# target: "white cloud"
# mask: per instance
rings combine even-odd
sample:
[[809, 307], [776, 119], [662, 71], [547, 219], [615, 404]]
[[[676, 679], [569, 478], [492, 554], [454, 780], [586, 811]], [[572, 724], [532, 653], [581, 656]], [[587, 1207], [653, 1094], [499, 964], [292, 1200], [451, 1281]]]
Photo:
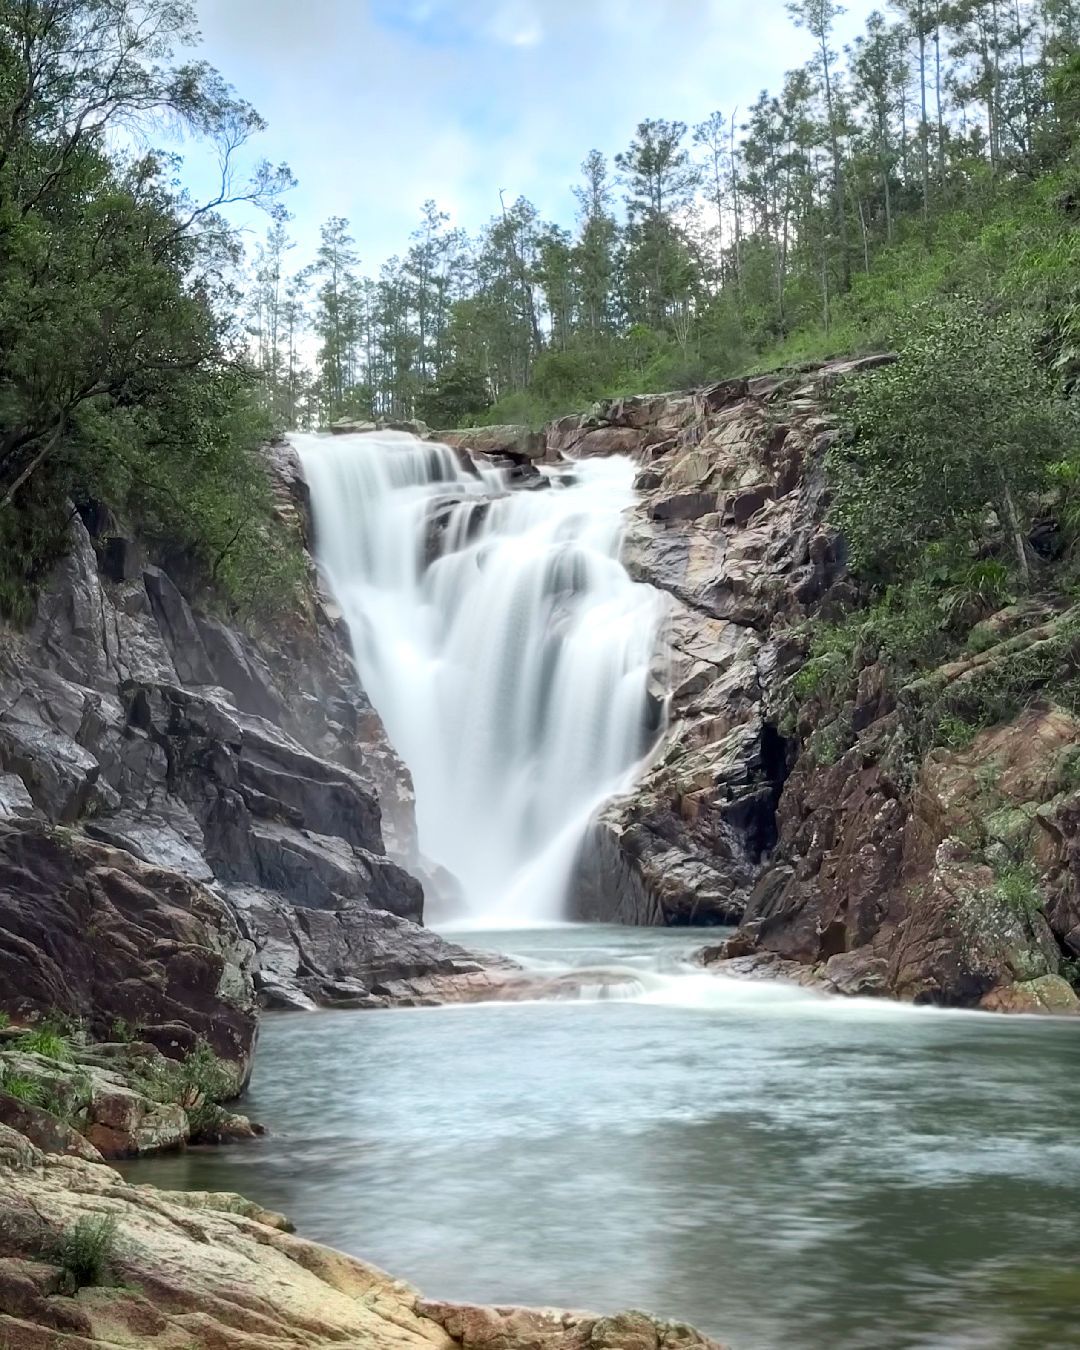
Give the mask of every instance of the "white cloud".
[[[695, 123], [715, 109], [747, 108], [763, 87], [779, 88], [784, 71], [809, 56], [807, 37], [788, 20], [782, 0], [764, 0], [752, 7], [729, 0], [303, 0], [200, 0], [206, 55], [264, 114], [271, 125], [257, 151], [289, 162], [301, 183], [291, 200], [295, 232], [309, 253], [321, 221], [331, 214], [346, 215], [352, 222], [362, 256], [371, 268], [406, 245], [424, 199], [432, 196], [465, 227], [475, 229], [498, 210], [498, 191], [529, 196], [543, 213], [569, 223], [574, 209], [570, 189], [582, 159], [594, 146], [611, 155], [626, 145], [640, 119], [659, 116]], [[837, 45], [857, 29], [871, 4], [853, 0]]]

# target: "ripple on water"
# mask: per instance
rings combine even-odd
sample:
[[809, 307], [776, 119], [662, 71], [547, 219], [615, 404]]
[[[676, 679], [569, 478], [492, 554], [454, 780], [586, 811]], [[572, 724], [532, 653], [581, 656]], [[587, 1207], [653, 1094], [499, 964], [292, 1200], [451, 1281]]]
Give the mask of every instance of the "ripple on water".
[[265, 1019], [250, 1109], [275, 1132], [256, 1146], [137, 1165], [139, 1180], [243, 1191], [292, 1215], [305, 1232], [373, 1260], [439, 1297], [598, 1307], [643, 1306], [693, 1322], [744, 1350], [909, 1347], [913, 1350], [1047, 1350], [1072, 1345], [1032, 1309], [990, 1297], [1005, 1267], [1051, 1268], [1077, 1254], [1080, 1172], [1078, 1024], [1062, 1021], [973, 1015], [828, 999], [802, 989], [676, 973], [681, 960], [710, 935], [579, 928], [484, 936], [482, 945], [514, 951], [535, 962], [626, 971], [645, 991], [625, 1000], [278, 1016]]

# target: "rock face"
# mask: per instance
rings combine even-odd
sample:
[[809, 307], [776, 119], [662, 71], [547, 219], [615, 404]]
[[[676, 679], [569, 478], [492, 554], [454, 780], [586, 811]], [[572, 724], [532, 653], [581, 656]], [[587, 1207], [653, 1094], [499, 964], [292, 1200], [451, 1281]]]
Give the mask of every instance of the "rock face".
[[[695, 392], [618, 400], [551, 424], [545, 432], [546, 459], [628, 453], [638, 462], [638, 504], [628, 523], [623, 558], [632, 575], [669, 595], [665, 651], [655, 671], [658, 697], [668, 691], [669, 726], [634, 792], [602, 810], [578, 861], [574, 901], [578, 917], [643, 924], [740, 924], [737, 935], [705, 958], [728, 961], [731, 973], [784, 975], [842, 992], [1016, 1010], [1074, 1010], [1080, 941], [1080, 726], [1052, 703], [1055, 684], [1073, 679], [1080, 656], [1080, 615], [1038, 603], [1014, 607], [981, 625], [982, 650], [898, 691], [872, 659], [858, 673], [858, 688], [842, 706], [804, 704], [793, 714], [792, 681], [807, 657], [803, 620], [839, 617], [857, 601], [842, 540], [828, 524], [823, 455], [839, 433], [827, 410], [829, 390], [895, 358], [885, 355], [734, 381]], [[934, 698], [962, 708], [966, 690], [1007, 676], [1017, 662], [1035, 671], [1046, 701], [1012, 721], [980, 734], [966, 752], [935, 751], [899, 766], [923, 707]]]
[[[271, 623], [234, 624], [191, 603], [167, 571], [150, 563], [139, 539], [127, 537], [104, 512], [89, 510], [72, 518], [72, 548], [43, 592], [30, 631], [0, 633], [0, 1009], [21, 1017], [54, 1013], [78, 1018], [99, 1037], [116, 1018], [132, 1024], [143, 1038], [178, 1056], [202, 1039], [246, 1074], [253, 1041], [255, 1001], [288, 1006], [390, 1001], [395, 987], [412, 999], [476, 985], [481, 967], [474, 958], [416, 927], [424, 911], [411, 782], [357, 680], [343, 621], [320, 588], [313, 562], [298, 603]], [[280, 516], [305, 545], [313, 535], [306, 490], [296, 454], [282, 443], [269, 448], [267, 462]]]
[[21, 1018], [52, 1013], [82, 1022], [96, 1039], [104, 1040], [117, 1020], [139, 1029], [141, 1037], [168, 1053], [187, 1053], [200, 1039], [247, 1075], [255, 1033], [255, 1002], [252, 969], [254, 952], [225, 901], [204, 886], [178, 872], [144, 865], [128, 852], [98, 844], [76, 833], [28, 821], [0, 826], [0, 987], [7, 1010]]
[[[1076, 953], [1076, 793], [1071, 771], [1080, 739], [1080, 725], [1063, 711], [1032, 708], [1015, 721], [981, 732], [967, 751], [931, 751], [912, 791], [906, 791], [860, 742], [830, 767], [797, 766], [781, 804], [783, 862], [763, 879], [747, 911], [743, 937], [770, 951], [827, 969], [840, 959], [878, 967], [881, 989], [912, 1000], [994, 1008], [1071, 1011], [1080, 1005], [1065, 981], [1056, 982], [1069, 953]], [[1038, 862], [1030, 869], [1010, 862], [1021, 840]]]
[[632, 797], [612, 804], [599, 817], [579, 863], [576, 902], [578, 916], [636, 923], [703, 924], [736, 922], [776, 840], [775, 809], [789, 766], [791, 748], [770, 715], [768, 701], [779, 659], [777, 631], [823, 606], [844, 583], [842, 547], [824, 521], [823, 453], [837, 434], [822, 410], [822, 389], [881, 360], [835, 363], [810, 374], [730, 381], [694, 393], [622, 399], [599, 407], [588, 417], [562, 419], [547, 428], [548, 455], [632, 454], [641, 465], [636, 482], [641, 499], [627, 529], [623, 559], [631, 575], [670, 596], [665, 662], [657, 671], [658, 689], [670, 689], [668, 731]]
[[495, 993], [502, 978], [516, 967], [493, 958], [480, 961], [477, 956], [386, 910], [357, 904], [332, 911], [283, 905], [273, 893], [249, 886], [229, 887], [229, 900], [259, 953], [257, 983], [263, 1007], [300, 1010], [315, 1007], [363, 1007], [458, 1001]]
[[[231, 1193], [166, 1192], [126, 1185], [112, 1169], [87, 1159], [42, 1151], [16, 1130], [0, 1124], [0, 1342], [11, 1350], [96, 1350], [116, 1346], [182, 1346], [189, 1350], [320, 1350], [348, 1346], [377, 1350], [686, 1350], [720, 1350], [719, 1346], [686, 1326], [660, 1322], [637, 1312], [613, 1316], [470, 1307], [425, 1302], [413, 1289], [366, 1264], [293, 1235], [287, 1220]], [[75, 1290], [58, 1253], [61, 1239], [81, 1221], [116, 1225], [100, 1281]]]
[[516, 425], [496, 425], [450, 431], [439, 431], [430, 433], [442, 443], [480, 456], [530, 461], [543, 459], [546, 455], [546, 442], [544, 432], [535, 432], [524, 426]]

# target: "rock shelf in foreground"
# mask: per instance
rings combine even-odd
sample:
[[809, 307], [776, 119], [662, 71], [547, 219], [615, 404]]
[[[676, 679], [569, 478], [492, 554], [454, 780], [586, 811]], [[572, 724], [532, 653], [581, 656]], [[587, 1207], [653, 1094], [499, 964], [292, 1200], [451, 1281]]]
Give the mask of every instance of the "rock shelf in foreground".
[[[169, 1350], [429, 1350], [722, 1350], [717, 1344], [684, 1325], [661, 1322], [638, 1312], [606, 1317], [583, 1313], [465, 1306], [426, 1301], [409, 1286], [360, 1261], [293, 1235], [287, 1220], [231, 1193], [170, 1192], [126, 1184], [113, 1169], [100, 1163], [42, 1152], [15, 1130], [0, 1125], [0, 1344], [7, 1350], [104, 1350], [119, 1346]], [[71, 1280], [56, 1255], [58, 1244], [80, 1221], [110, 1219], [115, 1223], [104, 1282], [71, 1291]]]

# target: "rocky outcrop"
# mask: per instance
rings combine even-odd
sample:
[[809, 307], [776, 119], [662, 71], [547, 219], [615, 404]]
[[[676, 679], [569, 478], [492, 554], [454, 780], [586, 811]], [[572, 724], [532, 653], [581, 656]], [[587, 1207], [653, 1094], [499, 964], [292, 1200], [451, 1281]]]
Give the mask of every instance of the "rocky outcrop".
[[95, 1038], [106, 1039], [113, 1024], [120, 1021], [138, 1029], [141, 1038], [174, 1055], [186, 1053], [202, 1041], [247, 1077], [256, 1029], [252, 945], [244, 939], [230, 907], [207, 887], [176, 872], [144, 865], [128, 852], [98, 844], [75, 832], [28, 821], [0, 826], [0, 988], [5, 1009], [19, 1018], [55, 1015], [83, 1024]]
[[[52, 1034], [53, 1046], [31, 1033], [8, 1027], [0, 1036], [0, 1123], [19, 1131], [41, 1150], [97, 1161], [107, 1158], [129, 1158], [181, 1149], [190, 1142], [222, 1142], [254, 1137], [260, 1130], [245, 1118], [222, 1109], [199, 1088], [197, 1073], [177, 1073], [177, 1063], [148, 1042], [90, 1043], [83, 1028], [70, 1038]], [[235, 1097], [242, 1083], [240, 1066], [212, 1059], [216, 1097]]]
[[[4, 632], [0, 644], [0, 1010], [22, 1016], [52, 1013], [81, 1018], [96, 1035], [120, 1018], [174, 1055], [201, 1039], [247, 1071], [256, 1001], [293, 1006], [391, 1001], [393, 988], [412, 999], [480, 981], [480, 962], [416, 927], [424, 911], [411, 782], [357, 680], [343, 621], [321, 588], [312, 561], [294, 604], [272, 621], [230, 622], [212, 610], [212, 595], [199, 607], [106, 512], [91, 508], [71, 518], [72, 548], [44, 590], [28, 632]], [[267, 461], [279, 515], [305, 544], [313, 532], [302, 471], [291, 447], [270, 446]]]
[[355, 905], [328, 911], [282, 904], [279, 896], [256, 887], [234, 886], [228, 889], [230, 901], [258, 953], [255, 980], [264, 1007], [299, 1010], [320, 1006], [356, 1008], [425, 1003], [459, 1002], [497, 994], [501, 981], [517, 967], [494, 957], [481, 960], [473, 954], [384, 909]]
[[[413, 1289], [362, 1262], [294, 1236], [288, 1220], [230, 1193], [169, 1192], [125, 1184], [111, 1168], [87, 1159], [42, 1151], [17, 1131], [0, 1124], [0, 1341], [11, 1350], [96, 1350], [119, 1345], [185, 1346], [188, 1350], [318, 1350], [347, 1346], [384, 1350], [721, 1350], [716, 1343], [683, 1325], [660, 1322], [637, 1312], [604, 1317], [589, 1314], [471, 1307], [424, 1301]], [[64, 1238], [106, 1224], [99, 1270], [78, 1275], [64, 1253]]]
[[456, 449], [467, 451], [471, 454], [498, 459], [533, 461], [544, 459], [547, 451], [545, 434], [519, 425], [493, 425], [452, 431], [439, 431], [431, 433], [437, 440]]
[[813, 372], [728, 381], [693, 393], [629, 398], [598, 406], [589, 416], [558, 420], [545, 433], [548, 455], [631, 454], [638, 462], [638, 505], [627, 527], [623, 559], [632, 576], [667, 593], [670, 602], [664, 657], [657, 670], [657, 689], [668, 693], [668, 729], [634, 795], [609, 805], [601, 814], [580, 857], [574, 905], [578, 916], [635, 923], [704, 924], [737, 922], [776, 841], [775, 810], [793, 753], [768, 709], [782, 655], [781, 629], [838, 598], [845, 584], [842, 545], [825, 521], [825, 487], [821, 459], [837, 432], [823, 409], [822, 390], [889, 357], [832, 363]]
[[[637, 460], [639, 501], [627, 525], [623, 557], [630, 574], [668, 594], [669, 616], [655, 692], [668, 700], [668, 727], [633, 793], [602, 810], [578, 859], [574, 898], [577, 917], [645, 924], [741, 924], [736, 937], [706, 954], [735, 974], [770, 973], [844, 992], [1009, 1009], [1073, 1009], [1080, 948], [1077, 775], [1080, 729], [1052, 700], [1055, 687], [1074, 679], [1080, 652], [1075, 615], [1052, 602], [1015, 606], [980, 624], [979, 647], [963, 658], [898, 690], [870, 654], [849, 692], [796, 706], [792, 684], [807, 658], [807, 622], [840, 617], [859, 601], [846, 569], [844, 542], [829, 524], [824, 455], [839, 433], [826, 397], [839, 384], [895, 359], [885, 355], [732, 381], [698, 391], [617, 400], [551, 424], [545, 432], [546, 459], [623, 453]], [[930, 707], [962, 714], [982, 689], [1011, 686], [1021, 668], [1037, 700], [1027, 713], [979, 735], [968, 751], [919, 750]]]
[[931, 750], [911, 790], [881, 763], [882, 741], [896, 714], [876, 727], [878, 742], [866, 735], [831, 766], [816, 765], [810, 755], [797, 765], [780, 805], [781, 857], [757, 888], [737, 942], [818, 967], [826, 974], [838, 962], [877, 973], [875, 984], [856, 992], [887, 992], [912, 1000], [1013, 1010], [1078, 1010], [1080, 1003], [1061, 975], [1071, 953], [1080, 953], [1076, 929], [1075, 819], [1078, 805], [1074, 766], [1080, 746], [1080, 724], [1063, 711], [1047, 706], [979, 734], [967, 750]]

